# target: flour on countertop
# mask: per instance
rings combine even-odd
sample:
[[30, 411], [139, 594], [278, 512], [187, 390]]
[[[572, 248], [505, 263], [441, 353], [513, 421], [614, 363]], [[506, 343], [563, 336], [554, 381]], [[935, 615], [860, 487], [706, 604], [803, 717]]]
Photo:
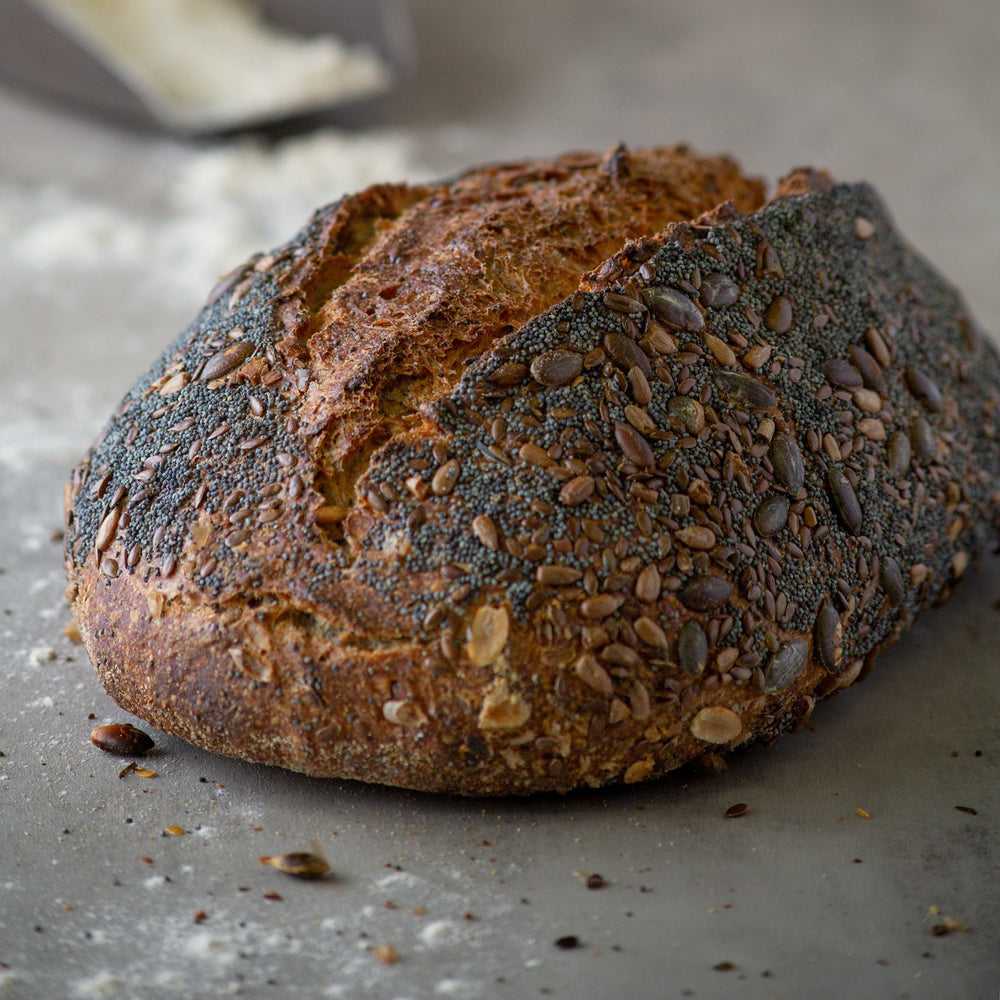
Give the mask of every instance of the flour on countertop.
[[162, 288], [165, 295], [188, 294], [195, 308], [218, 277], [256, 251], [265, 250], [292, 237], [317, 207], [376, 182], [420, 179], [426, 174], [412, 152], [412, 142], [405, 133], [384, 131], [353, 135], [328, 129], [272, 145], [249, 139], [192, 151], [166, 143], [152, 149], [145, 168], [162, 174], [163, 204], [145, 212], [82, 194], [66, 186], [0, 183], [0, 262], [28, 268], [52, 280], [120, 270], [139, 283]]
[[218, 278], [251, 255], [290, 240], [318, 207], [377, 182], [423, 180], [428, 174], [415, 155], [413, 138], [404, 131], [345, 132], [328, 129], [269, 145], [251, 138], [197, 149], [162, 140], [123, 157], [96, 193], [81, 184], [0, 180], [0, 297], [16, 298], [20, 315], [43, 318], [27, 337], [17, 331], [17, 350], [9, 352], [0, 371], [0, 392], [6, 403], [0, 442], [0, 467], [19, 467], [48, 462], [71, 463], [84, 451], [130, 383], [195, 315]]

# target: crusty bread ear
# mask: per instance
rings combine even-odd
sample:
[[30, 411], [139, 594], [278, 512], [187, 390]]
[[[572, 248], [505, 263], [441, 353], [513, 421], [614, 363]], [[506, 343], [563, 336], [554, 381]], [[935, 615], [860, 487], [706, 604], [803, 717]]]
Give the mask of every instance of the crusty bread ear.
[[218, 752], [304, 771], [462, 794], [514, 794], [645, 779], [703, 755], [778, 734], [808, 716], [815, 701], [853, 683], [926, 605], [945, 596], [998, 529], [1000, 364], [949, 286], [901, 241], [873, 191], [805, 169], [788, 177], [771, 202], [727, 160], [699, 158], [688, 150], [618, 150], [603, 158], [587, 154], [471, 172], [444, 186], [381, 186], [321, 211], [297, 239], [227, 278], [197, 321], [136, 385], [74, 476], [68, 501], [67, 563], [71, 598], [100, 678], [119, 703], [158, 726]]

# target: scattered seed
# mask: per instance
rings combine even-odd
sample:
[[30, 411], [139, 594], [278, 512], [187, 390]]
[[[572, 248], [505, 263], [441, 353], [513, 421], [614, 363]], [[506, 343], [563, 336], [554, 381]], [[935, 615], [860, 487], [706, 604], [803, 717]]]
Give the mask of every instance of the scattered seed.
[[184, 829], [177, 825], [170, 825], [164, 828], [164, 833], [173, 836], [180, 836], [184, 834]]
[[580, 939], [575, 935], [566, 935], [555, 940], [554, 947], [564, 950], [569, 950], [581, 947]]
[[377, 946], [373, 950], [373, 955], [381, 964], [390, 965], [396, 964], [399, 960], [399, 956], [397, 951], [393, 945], [385, 943]]
[[328, 862], [318, 854], [307, 852], [290, 852], [282, 855], [258, 857], [260, 862], [271, 866], [283, 873], [302, 879], [318, 879], [330, 870]]
[[91, 742], [100, 749], [112, 754], [123, 756], [142, 756], [154, 747], [154, 742], [150, 736], [130, 723], [104, 725], [94, 728], [90, 735]]
[[606, 885], [606, 881], [603, 876], [598, 873], [593, 873], [588, 875], [585, 882], [586, 888], [590, 890], [598, 890], [604, 888]]
[[748, 811], [748, 804], [740, 802], [732, 805], [725, 810], [724, 817], [727, 818], [736, 818], [745, 815]]

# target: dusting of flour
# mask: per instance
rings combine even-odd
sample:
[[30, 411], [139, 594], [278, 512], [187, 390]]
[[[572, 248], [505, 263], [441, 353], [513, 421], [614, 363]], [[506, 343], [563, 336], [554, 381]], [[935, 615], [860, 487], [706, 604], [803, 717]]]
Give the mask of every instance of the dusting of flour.
[[75, 461], [134, 379], [194, 316], [217, 279], [254, 253], [268, 250], [290, 239], [320, 206], [377, 182], [423, 180], [427, 175], [408, 132], [383, 130], [355, 133], [326, 129], [271, 144], [248, 138], [197, 148], [164, 141], [127, 152], [102, 182], [0, 179], [0, 303], [8, 296], [18, 315], [32, 319], [30, 330], [17, 325], [16, 345], [0, 368], [0, 396], [6, 401], [0, 436], [0, 468]]
[[133, 274], [138, 281], [154, 282], [168, 293], [186, 292], [200, 299], [214, 280], [253, 252], [281, 243], [297, 231], [315, 208], [377, 181], [417, 179], [426, 173], [414, 156], [406, 133], [385, 131], [353, 135], [329, 129], [270, 145], [250, 138], [207, 148], [162, 147], [151, 152], [148, 169], [162, 171], [162, 203], [142, 213], [109, 198], [96, 198], [59, 183], [28, 184], [0, 183], [0, 242], [3, 258], [41, 274], [71, 277], [119, 269]]

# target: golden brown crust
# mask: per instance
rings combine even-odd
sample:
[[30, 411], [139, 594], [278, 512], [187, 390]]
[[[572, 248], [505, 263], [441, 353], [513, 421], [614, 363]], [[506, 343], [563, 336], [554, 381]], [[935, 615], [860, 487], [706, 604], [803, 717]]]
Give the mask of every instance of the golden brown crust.
[[997, 527], [997, 362], [950, 289], [900, 242], [873, 192], [802, 170], [785, 179], [772, 203], [727, 160], [698, 158], [686, 150], [618, 151], [474, 171], [447, 185], [377, 187], [322, 211], [296, 240], [223, 281], [202, 315], [132, 391], [74, 477], [68, 501], [67, 561], [73, 605], [100, 678], [121, 705], [207, 749], [304, 771], [462, 794], [507, 794], [645, 779], [709, 752], [776, 735], [810, 713], [814, 701], [852, 683], [928, 602], [944, 597]]

